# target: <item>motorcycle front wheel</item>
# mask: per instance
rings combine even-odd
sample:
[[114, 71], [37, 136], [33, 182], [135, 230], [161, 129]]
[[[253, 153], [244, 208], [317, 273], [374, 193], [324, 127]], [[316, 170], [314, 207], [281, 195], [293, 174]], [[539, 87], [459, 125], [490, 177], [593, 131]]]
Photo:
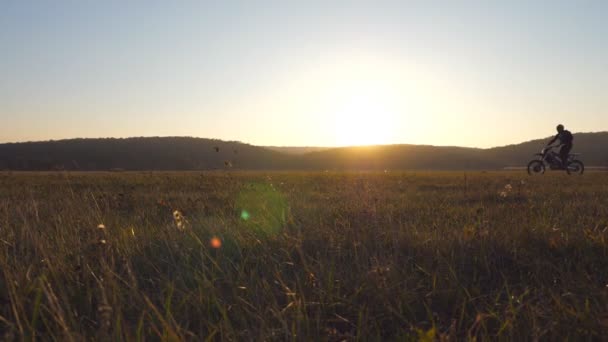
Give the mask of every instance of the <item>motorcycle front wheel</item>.
[[569, 174], [582, 175], [584, 172], [584, 165], [581, 161], [577, 160], [572, 160], [568, 165], [566, 169], [567, 173]]
[[545, 170], [545, 166], [543, 162], [539, 160], [534, 160], [530, 162], [529, 163], [527, 167], [527, 171], [529, 175], [540, 175], [544, 174]]

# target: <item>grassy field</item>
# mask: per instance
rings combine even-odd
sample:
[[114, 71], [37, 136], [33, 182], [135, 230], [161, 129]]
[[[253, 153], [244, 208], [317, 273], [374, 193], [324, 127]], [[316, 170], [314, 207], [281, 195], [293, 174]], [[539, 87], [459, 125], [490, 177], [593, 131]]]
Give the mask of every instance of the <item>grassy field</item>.
[[591, 173], [576, 177], [554, 172], [535, 179], [521, 172], [455, 173], [173, 173], [0, 173], [0, 338], [11, 340], [17, 338], [127, 340], [359, 340], [566, 339], [602, 339], [608, 332], [608, 173]]

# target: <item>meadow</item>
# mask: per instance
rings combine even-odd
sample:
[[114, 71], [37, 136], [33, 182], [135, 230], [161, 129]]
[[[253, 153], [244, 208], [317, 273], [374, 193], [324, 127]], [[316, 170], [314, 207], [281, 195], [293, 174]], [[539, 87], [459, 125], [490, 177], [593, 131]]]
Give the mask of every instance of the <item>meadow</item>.
[[371, 173], [353, 172], [232, 172], [0, 173], [0, 339], [129, 340], [464, 340], [602, 339], [608, 332], [608, 173], [591, 172], [579, 177], [550, 172], [542, 177], [530, 177], [522, 171], [498, 172], [388, 172]]

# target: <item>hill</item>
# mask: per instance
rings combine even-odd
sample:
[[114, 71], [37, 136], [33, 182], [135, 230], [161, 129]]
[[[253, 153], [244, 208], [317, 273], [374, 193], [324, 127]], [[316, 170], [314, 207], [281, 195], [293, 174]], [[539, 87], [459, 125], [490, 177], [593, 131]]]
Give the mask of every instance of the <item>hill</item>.
[[[386, 145], [359, 147], [329, 148], [314, 148], [262, 147], [231, 141], [185, 137], [149, 137], [151, 138], [103, 139], [75, 139], [55, 141], [0, 144], [0, 170], [114, 170], [209, 170], [229, 168], [243, 170], [376, 170], [392, 169], [456, 170], [479, 169], [501, 169], [505, 167], [523, 166], [545, 145], [549, 138], [539, 139], [518, 144], [486, 149], [420, 145]], [[589, 166], [608, 166], [608, 132], [575, 134], [575, 147], [573, 152], [582, 154], [581, 159]]]
[[[522, 143], [511, 145], [486, 149], [455, 147], [416, 145], [387, 145], [363, 147], [351, 147], [330, 149], [303, 155], [303, 165], [313, 168], [318, 168], [322, 166], [327, 169], [417, 169], [440, 170], [485, 169], [501, 169], [507, 167], [519, 167], [524, 166], [544, 147], [551, 137], [547, 137]], [[597, 133], [579, 133], [575, 134], [574, 148], [572, 153], [581, 153], [580, 158], [589, 166], [608, 166], [608, 131]]]
[[277, 169], [288, 168], [292, 161], [293, 157], [263, 148], [238, 142], [209, 139], [184, 137], [148, 137], [150, 138], [104, 139], [75, 139], [55, 141], [5, 144], [0, 145], [0, 169], [21, 170], [51, 170], [55, 169], [78, 170], [110, 170], [114, 169], [135, 170], [207, 170], [231, 168], [246, 169]]
[[309, 146], [304, 147], [280, 146], [263, 146], [264, 148], [288, 154], [299, 155], [300, 155], [312, 152], [316, 152], [331, 149], [328, 147], [307, 147]]
[[429, 169], [444, 170], [467, 169], [493, 169], [502, 168], [501, 164], [489, 159], [484, 159], [480, 149], [456, 147], [445, 147], [422, 145], [381, 145], [377, 146], [353, 147], [338, 148], [317, 152], [310, 153], [302, 156], [302, 163], [305, 167], [344, 170], [352, 169], [365, 170], [402, 169]]
[[[590, 166], [608, 166], [608, 132], [598, 132], [594, 133], [574, 133], [574, 147], [572, 153], [581, 153], [580, 159]], [[530, 156], [539, 152], [542, 147], [552, 138], [550, 136], [542, 139], [538, 139], [518, 144], [492, 148], [483, 150], [484, 159], [493, 159], [497, 161], [501, 161], [506, 166], [519, 166], [524, 165], [530, 160]]]

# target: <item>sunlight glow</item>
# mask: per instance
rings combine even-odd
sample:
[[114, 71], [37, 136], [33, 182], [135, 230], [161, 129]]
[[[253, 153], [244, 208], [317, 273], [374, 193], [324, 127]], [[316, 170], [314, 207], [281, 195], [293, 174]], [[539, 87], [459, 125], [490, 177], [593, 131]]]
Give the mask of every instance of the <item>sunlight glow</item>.
[[371, 87], [362, 87], [359, 89], [354, 89], [351, 93], [337, 99], [335, 109], [333, 113], [334, 118], [335, 136], [336, 144], [345, 146], [383, 144], [389, 142], [394, 134], [393, 129], [395, 127], [397, 114], [395, 106], [386, 89]]
[[395, 131], [404, 115], [403, 107], [404, 95], [400, 94], [402, 87], [397, 80], [390, 76], [387, 68], [378, 68], [383, 64], [360, 64], [356, 65], [344, 66], [332, 75], [324, 94], [322, 111], [324, 116], [331, 119], [329, 123], [333, 121], [334, 145], [339, 146], [347, 146], [385, 144], [389, 143], [394, 139], [397, 132]]
[[[267, 117], [286, 129], [276, 131], [282, 138], [275, 144], [295, 138], [305, 144], [312, 134], [320, 146], [353, 146], [407, 143], [418, 143], [427, 139], [437, 139], [450, 135], [433, 127], [437, 118], [455, 109], [450, 92], [443, 79], [430, 72], [424, 64], [412, 62], [397, 61], [385, 56], [364, 56], [359, 53], [344, 52], [301, 68], [297, 73], [287, 74], [277, 82], [281, 84], [280, 91], [262, 91], [251, 95], [249, 111], [263, 117]], [[466, 103], [465, 98], [458, 93], [459, 103]], [[450, 119], [444, 117], [444, 122], [448, 122], [449, 129], [453, 129]], [[252, 125], [244, 126], [251, 131]], [[253, 121], [253, 126], [262, 121]], [[235, 112], [240, 109], [233, 107]]]

